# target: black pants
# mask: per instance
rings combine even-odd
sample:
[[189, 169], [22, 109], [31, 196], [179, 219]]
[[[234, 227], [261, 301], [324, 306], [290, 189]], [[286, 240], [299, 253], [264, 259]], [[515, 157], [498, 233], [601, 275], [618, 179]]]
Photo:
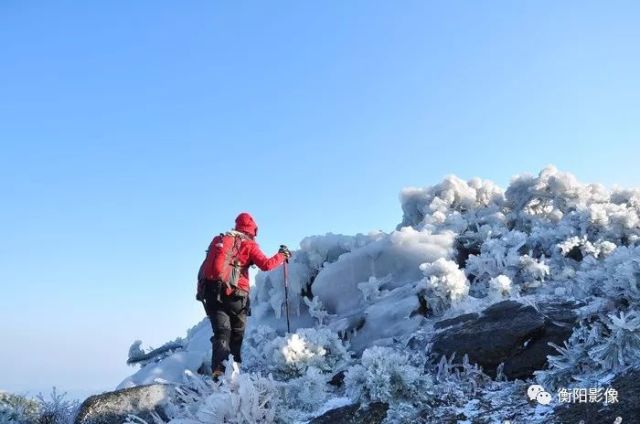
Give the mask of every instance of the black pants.
[[236, 295], [227, 296], [217, 283], [210, 283], [205, 291], [204, 307], [211, 323], [214, 335], [212, 338], [212, 371], [224, 371], [224, 367], [222, 363], [231, 354], [236, 362], [242, 362], [241, 354], [241, 350], [249, 305], [249, 297]]

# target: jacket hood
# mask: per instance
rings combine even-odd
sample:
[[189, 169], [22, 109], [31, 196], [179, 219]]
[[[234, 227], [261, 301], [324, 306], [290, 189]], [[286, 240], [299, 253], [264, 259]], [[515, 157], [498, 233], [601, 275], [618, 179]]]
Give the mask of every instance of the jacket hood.
[[257, 236], [258, 228], [256, 223], [253, 218], [249, 213], [243, 212], [238, 215], [235, 221], [235, 230], [244, 233], [253, 238]]

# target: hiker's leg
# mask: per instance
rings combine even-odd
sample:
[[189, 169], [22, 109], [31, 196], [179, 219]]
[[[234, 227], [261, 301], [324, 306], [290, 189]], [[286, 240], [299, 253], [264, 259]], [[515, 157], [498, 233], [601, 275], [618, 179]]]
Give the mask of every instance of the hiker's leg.
[[212, 320], [214, 334], [213, 338], [212, 361], [212, 371], [224, 371], [223, 361], [226, 360], [230, 352], [230, 346], [231, 324], [229, 315], [225, 308], [218, 308], [213, 315]]
[[[206, 314], [209, 318], [212, 329], [214, 335], [220, 332], [216, 328], [216, 323], [221, 320], [216, 320], [216, 312], [223, 309], [223, 306], [218, 297], [218, 287], [217, 283], [209, 282], [205, 285], [203, 304]], [[210, 340], [212, 344], [211, 368], [214, 372], [216, 361], [216, 345], [215, 336], [212, 336]]]
[[247, 298], [245, 297], [237, 300], [233, 303], [233, 309], [230, 315], [231, 322], [230, 353], [233, 355], [235, 362], [242, 363], [241, 351], [247, 316], [247, 312], [246, 308], [247, 302], [246, 303]]

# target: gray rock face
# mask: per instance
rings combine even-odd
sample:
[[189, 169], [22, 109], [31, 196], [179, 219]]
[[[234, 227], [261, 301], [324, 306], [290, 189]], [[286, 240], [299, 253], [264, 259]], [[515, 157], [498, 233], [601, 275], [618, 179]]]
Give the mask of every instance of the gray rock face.
[[496, 370], [500, 363], [504, 363], [504, 373], [507, 378], [511, 379], [532, 377], [534, 371], [544, 368], [547, 362], [547, 355], [556, 354], [556, 350], [547, 343], [552, 342], [560, 345], [570, 336], [577, 317], [573, 310], [577, 305], [570, 303], [563, 303], [544, 305], [538, 311], [531, 306], [526, 306], [514, 301], [503, 301], [489, 307], [480, 314], [467, 314], [448, 320], [444, 320], [436, 324], [436, 328], [442, 330], [435, 336], [432, 351], [437, 360], [443, 355], [449, 357], [455, 353], [458, 360], [467, 354], [471, 363], [481, 365], [486, 373], [495, 377]]
[[119, 390], [89, 397], [83, 402], [74, 424], [120, 424], [126, 420], [128, 415], [135, 415], [150, 423], [154, 422], [152, 415], [156, 414], [165, 421], [169, 420], [168, 407], [168, 402], [173, 390], [172, 386], [159, 384], [155, 384]]
[[324, 414], [311, 420], [308, 424], [379, 424], [386, 418], [388, 407], [387, 403], [379, 402], [373, 402], [365, 408], [358, 404], [345, 406], [328, 411]]

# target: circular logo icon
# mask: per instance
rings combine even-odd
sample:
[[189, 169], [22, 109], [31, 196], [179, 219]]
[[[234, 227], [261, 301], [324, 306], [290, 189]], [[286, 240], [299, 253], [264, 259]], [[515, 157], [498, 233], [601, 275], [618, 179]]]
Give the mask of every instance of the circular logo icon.
[[552, 398], [551, 394], [545, 391], [541, 391], [543, 392], [539, 392], [536, 398], [537, 402], [542, 405], [549, 405], [551, 402]]
[[544, 392], [545, 391], [543, 387], [539, 385], [532, 385], [528, 387], [527, 393], [529, 400], [533, 401], [537, 400], [537, 397], [540, 392]]

